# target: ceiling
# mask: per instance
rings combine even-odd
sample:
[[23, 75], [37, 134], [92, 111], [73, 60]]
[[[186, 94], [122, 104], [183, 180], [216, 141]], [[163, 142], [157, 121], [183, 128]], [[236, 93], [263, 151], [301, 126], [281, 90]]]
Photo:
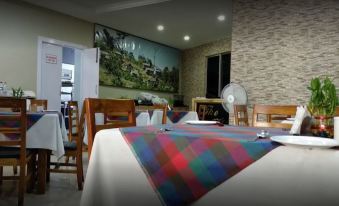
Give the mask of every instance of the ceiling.
[[[180, 49], [186, 49], [198, 46], [212, 41], [231, 36], [231, 20], [232, 0], [94, 0], [32, 0], [23, 0], [32, 4], [47, 8], [66, 14], [95, 23], [97, 23], [154, 41]], [[226, 16], [225, 21], [218, 21], [217, 17], [222, 14]], [[158, 31], [156, 26], [160, 24], [165, 26], [164, 31]], [[190, 41], [184, 41], [183, 36], [188, 34], [191, 38]]]

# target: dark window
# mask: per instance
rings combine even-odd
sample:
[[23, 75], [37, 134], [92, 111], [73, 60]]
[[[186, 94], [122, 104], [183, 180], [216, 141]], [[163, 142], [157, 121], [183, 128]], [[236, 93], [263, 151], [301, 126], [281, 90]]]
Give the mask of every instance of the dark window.
[[207, 58], [207, 80], [206, 97], [209, 98], [219, 98], [220, 96], [220, 92], [222, 91], [223, 87], [230, 83], [230, 67], [231, 55], [232, 54], [229, 53], [225, 54], [221, 54], [216, 56], [212, 56]]
[[219, 56], [212, 56], [214, 57], [209, 57], [207, 61], [207, 86], [206, 97], [209, 98], [213, 98], [218, 97], [219, 81], [219, 65], [220, 59], [219, 61]]

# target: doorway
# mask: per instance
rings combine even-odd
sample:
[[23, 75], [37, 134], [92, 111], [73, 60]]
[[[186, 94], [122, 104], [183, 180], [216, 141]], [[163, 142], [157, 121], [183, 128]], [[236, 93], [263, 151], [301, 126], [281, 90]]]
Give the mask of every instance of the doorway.
[[48, 99], [48, 110], [62, 111], [67, 105], [67, 101], [78, 101], [80, 109], [82, 107], [82, 103], [85, 98], [89, 97], [98, 98], [99, 70], [99, 50], [95, 48], [91, 48], [89, 49], [84, 46], [71, 43], [43, 37], [38, 37], [38, 59], [37, 82], [37, 99]]

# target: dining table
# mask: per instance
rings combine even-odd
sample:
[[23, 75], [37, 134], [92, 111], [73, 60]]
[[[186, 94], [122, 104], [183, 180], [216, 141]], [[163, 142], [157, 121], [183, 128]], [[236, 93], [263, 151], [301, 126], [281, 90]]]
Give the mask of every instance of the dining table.
[[[26, 144], [26, 149], [36, 149], [38, 153], [38, 181], [37, 179], [38, 185], [37, 191], [40, 195], [45, 193], [46, 183], [47, 158], [47, 154], [50, 152], [58, 158], [62, 157], [65, 154], [63, 141], [67, 141], [67, 133], [63, 116], [60, 112], [54, 111], [43, 111], [39, 112], [27, 112], [27, 121]], [[11, 122], [0, 122], [0, 124], [4, 125], [11, 126]]]
[[[187, 195], [198, 194], [189, 204], [194, 206], [207, 205], [328, 205], [339, 205], [339, 149], [323, 149], [292, 146], [284, 146], [269, 139], [260, 139], [256, 136], [264, 128], [234, 126], [178, 124], [174, 125], [166, 125], [110, 129], [100, 131], [96, 134], [91, 157], [88, 168], [81, 200], [81, 206], [106, 205], [177, 205], [171, 200], [180, 197], [181, 192]], [[288, 135], [288, 131], [275, 128], [265, 128], [271, 136]], [[162, 187], [165, 181], [168, 190], [164, 192]], [[208, 183], [206, 188], [200, 187], [204, 181]], [[208, 166], [197, 167], [201, 162]], [[190, 190], [182, 189], [193, 184]], [[187, 177], [187, 182], [181, 180]], [[190, 157], [192, 162], [187, 161]]]
[[[163, 111], [161, 110], [155, 109], [157, 110], [139, 110], [135, 112], [136, 114], [136, 126], [141, 126], [158, 125], [162, 125]], [[168, 124], [180, 124], [185, 122], [186, 121], [192, 120], [194, 121], [199, 120], [197, 112], [193, 111], [167, 111], [166, 116], [166, 120]], [[95, 120], [96, 124], [104, 124], [104, 114], [102, 113], [96, 113], [95, 116]], [[88, 144], [87, 126], [85, 123], [85, 131], [84, 140], [83, 140], [85, 144]], [[127, 120], [127, 117], [123, 117], [122, 121], [123, 120]]]

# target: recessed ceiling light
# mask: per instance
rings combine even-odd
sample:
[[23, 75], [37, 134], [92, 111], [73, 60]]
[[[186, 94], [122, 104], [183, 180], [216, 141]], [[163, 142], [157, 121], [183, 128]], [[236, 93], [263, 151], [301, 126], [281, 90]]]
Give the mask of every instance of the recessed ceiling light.
[[164, 30], [164, 26], [162, 25], [158, 25], [157, 28], [158, 31], [163, 31]]
[[220, 21], [225, 21], [225, 15], [220, 15], [216, 18]]
[[189, 41], [190, 40], [190, 36], [189, 35], [185, 35], [184, 38], [185, 41]]

